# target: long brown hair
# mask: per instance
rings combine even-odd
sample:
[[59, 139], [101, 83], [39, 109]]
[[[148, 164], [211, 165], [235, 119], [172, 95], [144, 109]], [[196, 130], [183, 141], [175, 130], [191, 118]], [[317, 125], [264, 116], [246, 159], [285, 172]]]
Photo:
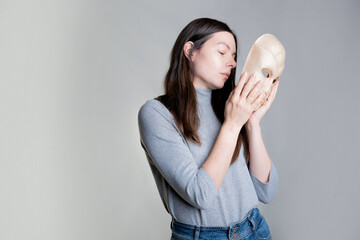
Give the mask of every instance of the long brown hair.
[[[197, 111], [196, 91], [192, 81], [194, 75], [192, 62], [188, 60], [184, 53], [183, 48], [184, 44], [188, 41], [195, 43], [190, 51], [190, 55], [195, 50], [200, 48], [211, 36], [215, 32], [226, 31], [232, 34], [235, 40], [236, 50], [237, 52], [237, 38], [234, 32], [224, 23], [214, 19], [206, 18], [200, 18], [192, 21], [181, 31], [171, 51], [170, 66], [164, 80], [164, 84], [165, 94], [154, 98], [163, 103], [172, 114], [181, 132], [185, 138], [201, 146], [201, 142], [198, 133], [199, 123], [200, 123]], [[212, 107], [219, 121], [223, 123], [225, 119], [224, 112], [225, 108], [225, 104], [231, 92], [235, 86], [235, 79], [236, 67], [231, 70], [230, 74], [222, 89], [217, 89], [212, 91], [211, 101]], [[242, 143], [244, 144], [244, 156], [248, 165], [250, 155], [249, 151], [248, 138], [244, 126], [240, 131], [231, 162], [231, 164], [235, 162], [238, 157]], [[237, 53], [234, 60], [237, 61]]]

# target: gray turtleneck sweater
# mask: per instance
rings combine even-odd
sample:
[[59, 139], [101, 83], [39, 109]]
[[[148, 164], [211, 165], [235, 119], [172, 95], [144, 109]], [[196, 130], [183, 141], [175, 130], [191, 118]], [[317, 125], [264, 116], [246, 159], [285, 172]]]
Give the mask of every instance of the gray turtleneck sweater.
[[268, 183], [261, 182], [248, 168], [241, 148], [238, 160], [230, 166], [218, 191], [211, 177], [202, 166], [209, 155], [217, 138], [221, 125], [212, 109], [211, 102], [211, 96], [212, 90], [196, 88], [198, 107], [198, 113], [200, 124], [198, 132], [201, 140], [201, 147], [185, 139], [178, 128], [172, 115], [160, 101], [153, 99], [147, 101], [140, 109], [138, 115], [138, 120], [141, 144], [144, 150], [163, 203], [166, 209], [174, 219], [183, 223], [201, 226], [228, 226], [232, 223], [243, 220], [250, 210], [258, 205], [259, 200], [267, 205], [276, 194], [278, 186], [278, 174], [273, 162], [271, 162], [270, 178]]

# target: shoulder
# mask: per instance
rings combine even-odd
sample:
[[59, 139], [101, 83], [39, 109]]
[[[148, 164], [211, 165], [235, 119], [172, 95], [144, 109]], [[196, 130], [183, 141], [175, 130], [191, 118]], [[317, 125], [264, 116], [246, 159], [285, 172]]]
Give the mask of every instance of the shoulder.
[[[155, 99], [151, 99], [146, 101], [140, 108], [138, 114], [138, 124], [141, 135], [146, 136], [151, 135], [161, 137], [167, 136], [171, 136], [171, 138], [175, 138], [179, 135], [182, 137], [181, 131], [179, 129], [173, 116], [167, 108], [160, 101]], [[169, 141], [172, 139], [168, 139]]]
[[151, 100], [147, 100], [140, 108], [138, 114], [138, 118], [163, 118], [170, 120], [172, 115], [166, 107], [158, 100], [154, 99], [149, 99]]

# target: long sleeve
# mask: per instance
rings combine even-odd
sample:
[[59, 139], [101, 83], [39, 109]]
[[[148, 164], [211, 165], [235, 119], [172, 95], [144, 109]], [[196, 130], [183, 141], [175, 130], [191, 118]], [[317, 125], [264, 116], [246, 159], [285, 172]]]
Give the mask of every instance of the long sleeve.
[[266, 204], [270, 203], [277, 193], [278, 187], [279, 178], [277, 170], [273, 162], [271, 160], [271, 168], [270, 172], [269, 181], [266, 183], [261, 182], [251, 171], [249, 168], [250, 175], [254, 185], [259, 201], [264, 202], [262, 203]]
[[138, 120], [141, 144], [145, 151], [150, 164], [153, 164], [162, 176], [179, 195], [187, 202], [194, 207], [201, 209], [206, 209], [211, 206], [212, 202], [216, 199], [218, 192], [209, 174], [202, 168], [197, 165], [193, 158], [193, 156], [188, 147], [184, 138], [177, 127], [173, 118], [169, 111], [158, 100], [148, 100], [140, 109], [138, 115]]

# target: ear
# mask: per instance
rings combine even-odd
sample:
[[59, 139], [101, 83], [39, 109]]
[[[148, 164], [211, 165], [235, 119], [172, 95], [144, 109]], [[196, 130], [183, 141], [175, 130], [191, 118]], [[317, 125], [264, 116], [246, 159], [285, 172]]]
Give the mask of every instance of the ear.
[[185, 55], [189, 61], [193, 61], [195, 56], [195, 51], [192, 52], [190, 56], [190, 52], [192, 48], [194, 45], [195, 44], [191, 41], [189, 41], [185, 43], [183, 49]]

